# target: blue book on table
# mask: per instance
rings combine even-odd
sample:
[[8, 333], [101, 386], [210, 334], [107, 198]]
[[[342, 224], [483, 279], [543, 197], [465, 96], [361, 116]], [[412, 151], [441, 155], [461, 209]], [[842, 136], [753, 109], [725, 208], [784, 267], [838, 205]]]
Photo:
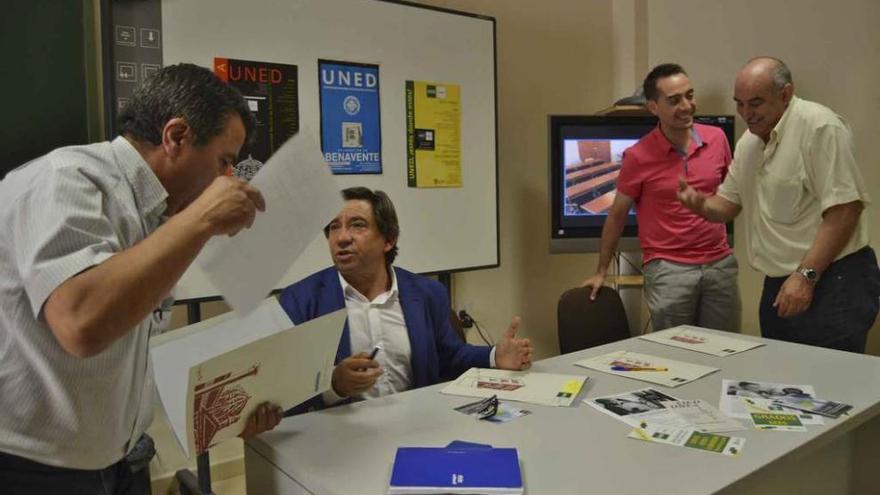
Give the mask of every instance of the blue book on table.
[[516, 448], [460, 448], [401, 447], [397, 449], [388, 495], [413, 494], [490, 494], [519, 495], [523, 493], [523, 485]]

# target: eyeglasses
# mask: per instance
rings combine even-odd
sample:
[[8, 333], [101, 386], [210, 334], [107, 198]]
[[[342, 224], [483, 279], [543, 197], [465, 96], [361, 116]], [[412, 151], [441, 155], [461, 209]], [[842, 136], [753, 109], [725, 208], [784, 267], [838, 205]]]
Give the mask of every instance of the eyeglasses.
[[474, 405], [475, 406], [473, 414], [479, 419], [486, 419], [494, 416], [497, 414], [499, 401], [496, 394]]
[[491, 418], [497, 414], [499, 406], [499, 401], [496, 394], [493, 396], [474, 402], [463, 405], [455, 408], [455, 410], [481, 420]]

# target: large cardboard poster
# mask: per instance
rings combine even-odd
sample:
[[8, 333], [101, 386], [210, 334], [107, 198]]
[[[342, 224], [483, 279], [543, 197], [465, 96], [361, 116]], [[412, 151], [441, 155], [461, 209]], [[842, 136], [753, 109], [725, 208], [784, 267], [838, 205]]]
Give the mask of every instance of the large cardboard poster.
[[321, 139], [324, 156], [334, 174], [377, 174], [382, 172], [381, 151], [381, 134], [379, 96], [379, 66], [359, 63], [319, 60], [319, 75], [321, 118]]
[[406, 81], [407, 156], [408, 187], [462, 187], [461, 158], [461, 124], [460, 89], [459, 85], [419, 81]]
[[298, 84], [297, 66], [293, 65], [265, 62], [240, 60], [215, 57], [214, 62], [214, 72], [220, 79], [237, 88], [248, 102], [249, 107], [257, 122], [255, 141], [251, 145], [243, 147], [236, 168], [236, 175], [250, 179], [277, 149], [290, 137], [299, 131]]

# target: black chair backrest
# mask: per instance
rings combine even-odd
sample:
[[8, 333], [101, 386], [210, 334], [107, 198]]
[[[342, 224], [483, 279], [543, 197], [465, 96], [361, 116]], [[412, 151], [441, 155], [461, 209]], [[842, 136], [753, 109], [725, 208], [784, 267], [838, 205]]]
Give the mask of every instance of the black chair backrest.
[[625, 309], [617, 291], [609, 287], [601, 287], [594, 302], [588, 299], [592, 288], [580, 287], [566, 291], [559, 299], [557, 310], [560, 354], [564, 354], [625, 339], [631, 337]]

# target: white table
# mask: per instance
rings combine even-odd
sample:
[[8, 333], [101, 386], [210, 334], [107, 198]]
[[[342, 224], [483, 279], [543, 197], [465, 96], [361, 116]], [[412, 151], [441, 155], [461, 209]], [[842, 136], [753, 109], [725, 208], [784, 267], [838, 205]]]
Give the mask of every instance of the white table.
[[501, 425], [483, 423], [457, 412], [452, 408], [477, 399], [439, 394], [442, 384], [383, 398], [285, 419], [277, 428], [247, 443], [245, 451], [248, 494], [385, 494], [397, 446], [443, 446], [456, 439], [518, 449], [527, 494], [631, 493], [648, 494], [763, 493], [796, 494], [880, 493], [880, 358], [768, 340], [765, 346], [736, 355], [721, 358], [637, 339], [631, 339], [537, 362], [534, 371], [585, 375], [590, 377], [580, 398], [615, 394], [654, 385], [571, 365], [579, 359], [623, 349], [718, 367], [722, 370], [679, 388], [654, 387], [682, 399], [700, 398], [718, 404], [722, 378], [814, 385], [817, 396], [855, 405], [848, 417], [808, 426], [808, 433], [748, 430], [732, 434], [748, 438], [743, 453], [735, 457], [627, 439], [630, 427], [578, 401], [570, 408], [557, 408], [523, 404], [532, 414]]

